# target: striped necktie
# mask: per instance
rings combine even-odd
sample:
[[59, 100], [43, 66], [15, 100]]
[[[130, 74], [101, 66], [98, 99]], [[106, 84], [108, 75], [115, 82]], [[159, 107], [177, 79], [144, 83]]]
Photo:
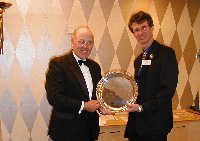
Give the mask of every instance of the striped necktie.
[[[142, 60], [145, 60], [147, 55], [147, 52], [144, 52], [142, 58]], [[138, 78], [142, 69], [142, 62], [141, 60], [141, 65], [138, 71]]]

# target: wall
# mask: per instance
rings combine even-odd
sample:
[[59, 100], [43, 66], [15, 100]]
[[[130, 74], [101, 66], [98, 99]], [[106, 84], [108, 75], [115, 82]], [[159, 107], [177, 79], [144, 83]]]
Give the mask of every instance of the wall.
[[173, 99], [173, 108], [188, 108], [193, 102], [200, 86], [199, 71], [200, 73], [200, 61], [195, 59], [195, 55], [200, 49], [200, 0], [6, 0], [14, 4], [4, 12], [4, 54], [0, 56], [0, 115], [3, 141], [48, 141], [46, 133], [51, 108], [46, 100], [44, 85], [46, 71], [49, 58], [55, 55], [62, 54], [70, 49], [70, 35], [71, 29], [81, 24], [88, 24], [94, 33], [95, 39], [95, 47], [90, 57], [97, 61], [102, 66], [102, 74], [113, 69], [122, 69], [126, 70], [132, 74], [134, 73], [133, 64], [133, 60], [140, 53], [140, 48], [133, 36], [129, 31], [127, 27], [127, 21], [129, 14], [139, 9], [147, 11], [151, 14], [154, 20], [155, 28], [154, 38], [159, 41], [175, 49], [179, 66], [179, 81], [175, 95]]

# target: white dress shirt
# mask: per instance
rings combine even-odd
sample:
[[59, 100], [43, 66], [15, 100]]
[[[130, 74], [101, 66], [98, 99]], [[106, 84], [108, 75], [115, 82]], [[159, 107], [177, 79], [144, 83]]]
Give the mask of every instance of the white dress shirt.
[[[81, 66], [79, 65], [80, 68], [82, 73], [85, 80], [89, 95], [89, 99], [91, 100], [93, 89], [93, 84], [91, 75], [88, 67], [83, 63]], [[80, 114], [84, 107], [84, 101], [82, 101], [82, 103], [81, 107], [79, 111], [79, 115]], [[73, 53], [73, 54], [78, 64], [78, 60], [82, 60], [80, 58], [76, 56], [74, 52]], [[84, 59], [83, 61], [85, 61]]]

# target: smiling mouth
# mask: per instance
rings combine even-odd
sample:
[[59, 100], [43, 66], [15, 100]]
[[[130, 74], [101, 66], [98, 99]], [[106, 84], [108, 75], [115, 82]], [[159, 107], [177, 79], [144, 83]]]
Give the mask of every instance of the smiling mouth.
[[80, 50], [81, 52], [85, 54], [86, 53], [89, 51], [85, 50]]
[[140, 37], [139, 40], [145, 40], [145, 38], [144, 37]]
[[145, 36], [143, 35], [139, 35], [138, 38], [145, 38]]

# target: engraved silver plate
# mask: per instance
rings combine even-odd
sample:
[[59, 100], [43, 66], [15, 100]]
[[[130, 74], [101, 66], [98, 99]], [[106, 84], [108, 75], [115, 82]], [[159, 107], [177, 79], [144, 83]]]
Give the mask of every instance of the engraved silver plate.
[[118, 112], [124, 112], [127, 107], [128, 102], [129, 103], [133, 103], [136, 101], [138, 93], [138, 88], [136, 83], [134, 79], [130, 74], [125, 71], [119, 70], [114, 70], [109, 72], [99, 81], [96, 91], [97, 99], [100, 103], [102, 107], [107, 108], [111, 110], [111, 112], [117, 113]]

